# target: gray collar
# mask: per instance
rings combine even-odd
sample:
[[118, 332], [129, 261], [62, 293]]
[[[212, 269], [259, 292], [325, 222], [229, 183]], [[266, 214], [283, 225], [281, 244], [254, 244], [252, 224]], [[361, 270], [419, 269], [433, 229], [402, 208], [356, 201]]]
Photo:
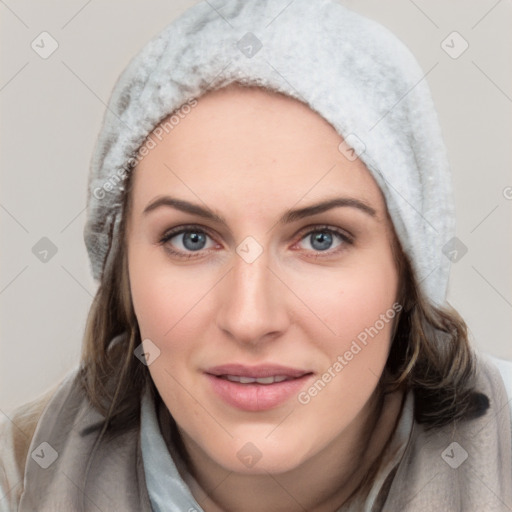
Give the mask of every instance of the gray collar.
[[150, 391], [147, 387], [141, 403], [141, 447], [147, 488], [153, 512], [182, 511], [193, 510], [204, 512], [192, 495], [189, 488], [180, 475], [163, 437], [160, 430], [154, 401]]

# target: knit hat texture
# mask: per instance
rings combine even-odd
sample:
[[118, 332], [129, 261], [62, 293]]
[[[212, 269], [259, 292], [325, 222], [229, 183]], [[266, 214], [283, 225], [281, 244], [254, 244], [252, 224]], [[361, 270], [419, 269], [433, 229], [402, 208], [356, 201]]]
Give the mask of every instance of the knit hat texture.
[[367, 167], [382, 191], [395, 229], [404, 250], [410, 258], [421, 290], [434, 305], [442, 305], [446, 297], [451, 262], [442, 249], [454, 237], [455, 221], [450, 172], [439, 125], [424, 72], [405, 45], [384, 27], [349, 10], [333, 0], [208, 0], [196, 4], [171, 23], [132, 59], [117, 81], [108, 104], [91, 163], [84, 237], [94, 278], [100, 281], [119, 235], [125, 178], [141, 156], [141, 145], [158, 141], [153, 131], [161, 121], [173, 113], [187, 113], [204, 93], [235, 82], [266, 87], [302, 101], [331, 124], [344, 140], [339, 149], [348, 158], [359, 158]]

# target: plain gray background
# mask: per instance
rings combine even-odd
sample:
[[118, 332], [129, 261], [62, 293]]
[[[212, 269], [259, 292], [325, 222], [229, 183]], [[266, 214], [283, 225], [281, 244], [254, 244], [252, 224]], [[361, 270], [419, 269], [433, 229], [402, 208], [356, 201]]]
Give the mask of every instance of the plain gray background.
[[[82, 234], [85, 220], [86, 187], [89, 161], [109, 94], [120, 72], [145, 42], [196, 1], [186, 0], [102, 0], [31, 1], [0, 0], [2, 64], [0, 80], [1, 129], [0, 252], [0, 413], [36, 396], [65, 376], [78, 362], [86, 316], [97, 286], [91, 277]], [[458, 223], [457, 235], [468, 251], [453, 267], [448, 299], [467, 321], [476, 348], [512, 361], [512, 239], [511, 218], [512, 204], [511, 147], [512, 73], [511, 42], [512, 1], [508, 0], [413, 0], [341, 0], [342, 4], [384, 24], [409, 46], [426, 72], [436, 65], [427, 77], [439, 115], [453, 173]], [[57, 50], [44, 60], [30, 45], [45, 30], [58, 44]], [[43, 236], [51, 240], [57, 252], [42, 263], [32, 250]], [[467, 43], [467, 50], [453, 59]]]

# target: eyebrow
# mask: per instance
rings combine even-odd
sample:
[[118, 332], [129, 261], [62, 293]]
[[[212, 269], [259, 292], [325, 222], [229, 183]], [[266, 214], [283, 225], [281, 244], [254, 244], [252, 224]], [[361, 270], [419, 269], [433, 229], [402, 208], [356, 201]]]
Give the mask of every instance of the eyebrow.
[[[353, 198], [339, 197], [335, 197], [301, 208], [288, 210], [279, 220], [279, 224], [288, 224], [310, 216], [316, 215], [337, 207], [349, 207], [357, 209], [372, 217], [376, 217], [377, 213], [375, 209], [363, 201]], [[180, 199], [175, 198], [168, 196], [160, 196], [149, 203], [143, 211], [143, 215], [146, 215], [152, 211], [163, 206], [170, 207], [188, 213], [225, 225], [227, 225], [226, 220], [208, 208]]]

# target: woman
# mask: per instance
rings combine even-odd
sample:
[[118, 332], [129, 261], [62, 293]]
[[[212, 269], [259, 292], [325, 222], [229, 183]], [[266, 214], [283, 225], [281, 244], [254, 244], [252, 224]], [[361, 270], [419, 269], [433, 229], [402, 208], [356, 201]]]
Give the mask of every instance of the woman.
[[144, 48], [123, 73], [113, 93], [92, 163], [85, 239], [94, 276], [101, 282], [89, 316], [80, 368], [46, 396], [19, 409], [11, 424], [2, 425], [5, 510], [118, 510], [249, 511], [506, 510], [512, 508], [510, 363], [487, 358], [470, 347], [464, 322], [445, 301], [450, 261], [442, 250], [455, 234], [449, 174], [438, 125], [422, 72], [404, 46], [381, 27], [331, 2], [228, 1], [221, 6], [205, 3], [193, 7]]

